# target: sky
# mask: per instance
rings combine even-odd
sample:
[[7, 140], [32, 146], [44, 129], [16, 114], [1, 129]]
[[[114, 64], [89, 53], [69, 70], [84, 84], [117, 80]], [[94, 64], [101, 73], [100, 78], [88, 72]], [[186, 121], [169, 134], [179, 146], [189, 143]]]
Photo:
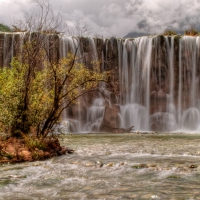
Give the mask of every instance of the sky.
[[[167, 29], [171, 29], [181, 31], [188, 29], [191, 25], [195, 25], [200, 31], [200, 22], [199, 18], [200, 12], [200, 0], [128, 0], [49, 0], [54, 12], [60, 12], [64, 23], [66, 23], [69, 28], [75, 28], [78, 24], [85, 25], [92, 34], [96, 35], [101, 35], [105, 37], [123, 37], [129, 33], [134, 32], [152, 34], [161, 33]], [[15, 20], [24, 18], [28, 14], [38, 10], [37, 6], [29, 0], [0, 0], [0, 23], [11, 25]]]

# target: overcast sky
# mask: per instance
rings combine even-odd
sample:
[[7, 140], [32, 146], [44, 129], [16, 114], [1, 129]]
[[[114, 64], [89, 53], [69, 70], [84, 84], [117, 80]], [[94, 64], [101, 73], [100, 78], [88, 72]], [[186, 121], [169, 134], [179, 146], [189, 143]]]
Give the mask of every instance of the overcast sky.
[[[200, 0], [50, 0], [53, 10], [56, 12], [60, 11], [63, 17], [63, 21], [67, 23], [70, 28], [79, 24], [85, 24], [95, 34], [103, 35], [105, 37], [123, 37], [130, 32], [142, 32], [154, 34], [163, 32], [166, 29], [184, 30], [189, 28], [189, 24], [195, 24], [196, 28], [200, 29]], [[30, 13], [38, 8], [29, 0], [0, 0], [0, 23], [8, 24], [9, 25], [16, 19], [23, 18], [26, 13]]]

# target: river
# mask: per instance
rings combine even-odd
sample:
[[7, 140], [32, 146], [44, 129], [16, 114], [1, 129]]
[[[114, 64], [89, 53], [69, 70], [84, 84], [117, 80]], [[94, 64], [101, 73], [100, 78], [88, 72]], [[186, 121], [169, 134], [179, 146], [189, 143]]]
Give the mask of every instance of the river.
[[96, 200], [134, 199], [138, 200], [153, 199], [167, 200], [172, 199], [184, 199], [191, 200], [200, 199], [200, 134], [171, 133], [165, 134], [152, 133], [142, 134], [131, 133], [129, 134], [70, 134], [61, 138], [61, 143], [75, 150], [74, 154], [69, 154], [54, 158], [44, 161], [30, 162], [11, 165], [5, 164], [0, 166], [0, 200], [51, 200], [83, 200], [87, 199]]

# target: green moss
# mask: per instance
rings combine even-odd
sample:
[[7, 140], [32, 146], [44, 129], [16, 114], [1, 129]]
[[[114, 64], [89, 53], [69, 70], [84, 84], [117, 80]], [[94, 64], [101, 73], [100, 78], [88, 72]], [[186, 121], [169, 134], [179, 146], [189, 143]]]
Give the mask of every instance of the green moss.
[[138, 164], [140, 165], [135, 165], [131, 167], [134, 169], [138, 169], [147, 168], [149, 167], [145, 164]]
[[170, 175], [172, 176], [168, 176], [167, 179], [180, 179], [180, 177], [175, 175]]
[[134, 169], [138, 169], [142, 168], [138, 165], [135, 165], [131, 167]]
[[39, 160], [40, 156], [39, 156], [38, 152], [33, 152], [32, 155], [33, 159], [38, 160]]
[[175, 40], [179, 40], [182, 36], [181, 35], [177, 35], [174, 37]]

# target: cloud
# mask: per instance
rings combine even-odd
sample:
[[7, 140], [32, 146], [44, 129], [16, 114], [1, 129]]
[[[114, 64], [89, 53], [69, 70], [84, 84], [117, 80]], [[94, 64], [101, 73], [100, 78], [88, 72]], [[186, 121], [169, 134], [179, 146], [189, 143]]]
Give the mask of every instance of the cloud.
[[[167, 29], [184, 30], [189, 28], [189, 24], [195, 24], [196, 28], [200, 29], [199, 13], [200, 5], [200, 0], [190, 0], [168, 0], [166, 1], [160, 0], [98, 0], [50, 0], [52, 7], [55, 12], [61, 12], [64, 22], [68, 24], [69, 27], [73, 27], [79, 24], [84, 24], [91, 28], [94, 34], [102, 35], [105, 37], [112, 37], [110, 36], [122, 37], [128, 33], [133, 31], [136, 32], [142, 32], [154, 34], [155, 33], [160, 33]], [[28, 0], [0, 0], [0, 6], [1, 10], [0, 15], [0, 23], [10, 24], [14, 19], [23, 18], [28, 13], [39, 10], [36, 6]]]

